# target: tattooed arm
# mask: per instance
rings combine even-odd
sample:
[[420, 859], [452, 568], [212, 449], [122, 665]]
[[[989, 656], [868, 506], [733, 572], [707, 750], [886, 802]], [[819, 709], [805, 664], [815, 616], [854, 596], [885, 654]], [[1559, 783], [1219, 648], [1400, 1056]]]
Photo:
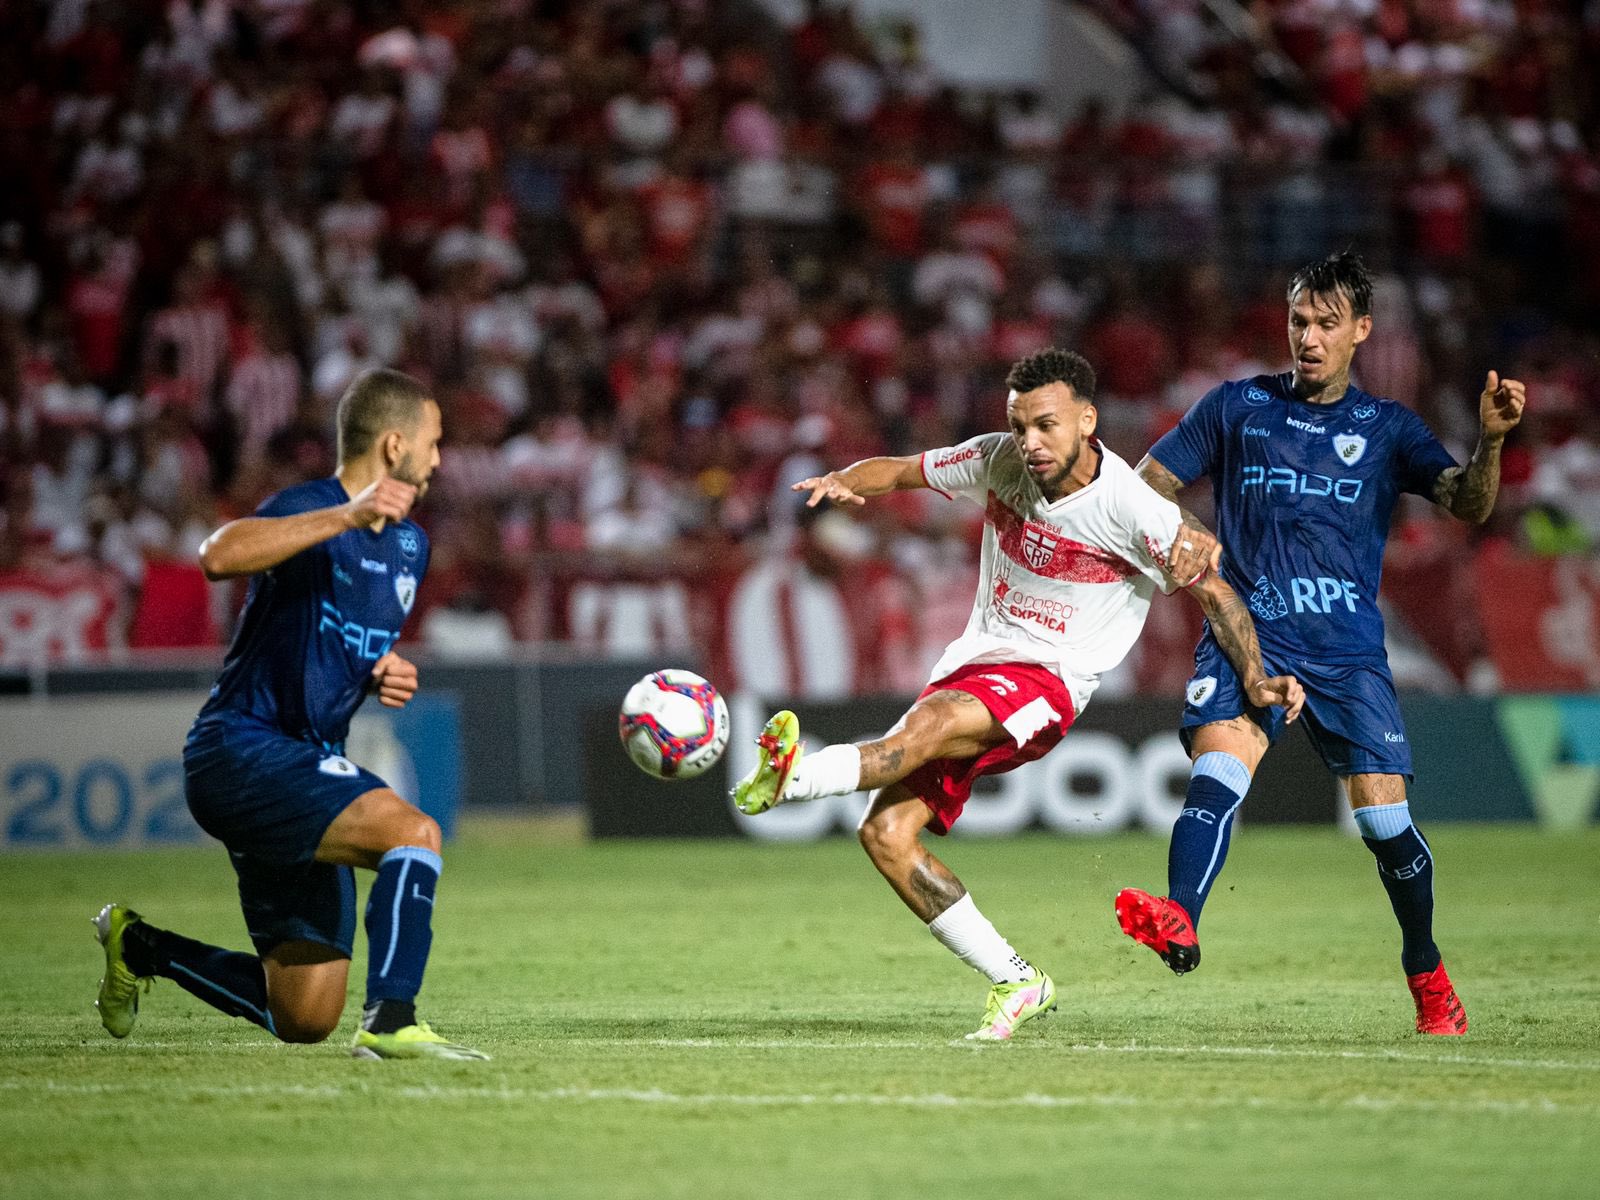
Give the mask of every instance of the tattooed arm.
[[1480, 398], [1480, 434], [1478, 444], [1467, 467], [1450, 467], [1439, 475], [1433, 490], [1433, 499], [1459, 519], [1481, 525], [1492, 513], [1499, 485], [1501, 450], [1505, 437], [1519, 421], [1526, 400], [1525, 385], [1517, 380], [1500, 380], [1497, 372], [1490, 371]]
[[1183, 526], [1203, 536], [1189, 539], [1179, 538], [1173, 548], [1167, 569], [1180, 584], [1188, 585], [1207, 568], [1215, 572], [1220, 566], [1221, 550], [1216, 538], [1194, 514], [1177, 502], [1177, 494], [1185, 485], [1157, 460], [1147, 454], [1138, 465], [1136, 472], [1145, 483], [1164, 498], [1178, 505]]
[[1247, 606], [1235, 591], [1217, 575], [1213, 574], [1187, 590], [1200, 604], [1206, 615], [1213, 635], [1235, 669], [1250, 702], [1258, 707], [1284, 705], [1288, 721], [1296, 720], [1304, 701], [1304, 689], [1293, 676], [1265, 676], [1254, 624]]

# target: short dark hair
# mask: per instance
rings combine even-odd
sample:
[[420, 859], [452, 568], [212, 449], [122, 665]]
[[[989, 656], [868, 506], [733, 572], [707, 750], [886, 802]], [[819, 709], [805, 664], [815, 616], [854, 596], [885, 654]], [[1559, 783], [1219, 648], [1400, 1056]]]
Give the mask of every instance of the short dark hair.
[[382, 434], [393, 429], [414, 429], [421, 419], [423, 405], [433, 397], [420, 381], [401, 372], [385, 368], [365, 370], [353, 380], [340, 399], [337, 410], [338, 458], [343, 464], [368, 452]]
[[1095, 399], [1096, 375], [1091, 365], [1080, 353], [1054, 348], [1047, 348], [1019, 360], [1011, 367], [1006, 380], [1006, 386], [1020, 396], [1054, 382], [1062, 382], [1071, 387], [1077, 400], [1091, 404]]
[[1313, 299], [1329, 301], [1341, 293], [1348, 300], [1352, 317], [1369, 316], [1371, 312], [1372, 280], [1368, 269], [1358, 253], [1344, 249], [1303, 267], [1290, 280], [1287, 296], [1289, 303], [1293, 304], [1297, 295], [1304, 291]]

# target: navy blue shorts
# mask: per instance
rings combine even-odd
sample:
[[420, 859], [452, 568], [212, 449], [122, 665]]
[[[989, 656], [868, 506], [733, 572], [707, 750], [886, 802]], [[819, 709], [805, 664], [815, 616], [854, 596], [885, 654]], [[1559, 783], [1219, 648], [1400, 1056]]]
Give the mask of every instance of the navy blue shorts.
[[187, 803], [199, 826], [226, 846], [237, 876], [241, 904], [252, 941], [262, 955], [284, 941], [305, 940], [327, 945], [348, 956], [352, 951], [355, 925], [355, 888], [352, 868], [314, 861], [315, 852], [327, 828], [340, 813], [364, 793], [388, 786], [381, 778], [339, 755], [244, 718], [213, 715], [194, 725], [183, 754]]
[[[1306, 691], [1306, 702], [1298, 723], [1304, 726], [1312, 744], [1326, 766], [1335, 776], [1370, 773], [1412, 776], [1412, 760], [1393, 679], [1385, 660], [1337, 664], [1311, 662], [1301, 658], [1276, 654], [1262, 646], [1263, 665], [1269, 675], [1294, 674]], [[1246, 714], [1275, 742], [1286, 727], [1283, 708], [1257, 709], [1245, 700], [1236, 672], [1208, 628], [1195, 649], [1195, 673], [1187, 684], [1181, 734], [1186, 749], [1196, 727]]]

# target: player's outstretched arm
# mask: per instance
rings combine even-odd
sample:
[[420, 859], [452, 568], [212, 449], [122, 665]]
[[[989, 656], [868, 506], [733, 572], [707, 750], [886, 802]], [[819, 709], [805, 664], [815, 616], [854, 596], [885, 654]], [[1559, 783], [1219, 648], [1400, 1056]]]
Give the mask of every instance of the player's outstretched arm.
[[386, 475], [362, 490], [344, 504], [281, 517], [251, 517], [234, 520], [211, 534], [202, 544], [198, 559], [208, 579], [217, 580], [254, 574], [272, 568], [304, 550], [354, 528], [380, 526], [383, 521], [404, 519], [416, 499], [416, 488]]
[[1505, 437], [1519, 423], [1526, 400], [1525, 384], [1516, 380], [1501, 380], [1497, 372], [1490, 370], [1480, 397], [1480, 436], [1474, 453], [1466, 468], [1452, 467], [1442, 472], [1434, 486], [1433, 499], [1459, 519], [1481, 525], [1492, 513], [1499, 486], [1501, 450]]
[[793, 492], [811, 491], [806, 507], [814, 507], [825, 499], [837, 504], [864, 505], [866, 497], [927, 486], [921, 467], [921, 455], [883, 456], [861, 460], [843, 469], [818, 477], [811, 477], [792, 484]]
[[[1177, 505], [1185, 527], [1205, 534], [1205, 538], [1189, 538], [1190, 546], [1184, 546], [1184, 539], [1179, 538], [1166, 568], [1182, 584], [1192, 581], [1204, 566], [1209, 566], [1213, 571], [1221, 565], [1222, 551], [1216, 542], [1216, 538], [1200, 519], [1178, 502], [1178, 492], [1184, 490], [1184, 482], [1147, 453], [1133, 472], [1159, 494]], [[1206, 546], [1206, 563], [1200, 562], [1200, 549]]]
[[1286, 709], [1286, 721], [1291, 722], [1297, 719], [1305, 699], [1303, 687], [1294, 676], [1266, 676], [1261, 659], [1258, 640], [1248, 607], [1235, 591], [1219, 576], [1211, 573], [1187, 589], [1204, 610], [1214, 636], [1234, 667], [1252, 704], [1261, 707], [1280, 705]]

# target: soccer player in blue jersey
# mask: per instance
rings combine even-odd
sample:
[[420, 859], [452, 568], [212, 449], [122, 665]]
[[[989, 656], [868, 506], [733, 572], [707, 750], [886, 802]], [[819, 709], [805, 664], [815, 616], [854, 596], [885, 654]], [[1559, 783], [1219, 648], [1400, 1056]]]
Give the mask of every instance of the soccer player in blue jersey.
[[[1169, 499], [1202, 475], [1212, 480], [1224, 579], [1249, 600], [1267, 673], [1295, 675], [1307, 692], [1302, 721], [1323, 763], [1340, 779], [1402, 931], [1402, 966], [1413, 996], [1419, 1033], [1464, 1034], [1468, 1021], [1432, 936], [1434, 857], [1408, 811], [1411, 756], [1385, 651], [1383, 625], [1376, 598], [1390, 517], [1402, 491], [1429, 497], [1459, 519], [1481, 524], [1490, 515], [1497, 493], [1502, 442], [1523, 413], [1525, 386], [1490, 372], [1480, 398], [1480, 439], [1468, 465], [1460, 466], [1413, 411], [1349, 384], [1354, 351], [1371, 330], [1371, 280], [1359, 257], [1346, 251], [1304, 267], [1288, 284], [1288, 331], [1294, 371], [1224, 383], [1206, 394], [1139, 464], [1139, 475]], [[1126, 888], [1115, 900], [1123, 932], [1153, 949], [1177, 975], [1200, 963], [1197, 929], [1202, 907], [1227, 855], [1231, 823], [1263, 755], [1283, 731], [1282, 710], [1253, 708], [1242, 693], [1233, 669], [1208, 627], [1197, 646], [1195, 675], [1188, 684], [1181, 732], [1193, 762], [1187, 797], [1170, 842], [1167, 897]]]
[[228, 523], [201, 546], [201, 563], [209, 579], [250, 576], [247, 602], [218, 680], [190, 731], [184, 750], [187, 801], [199, 825], [228, 848], [254, 953], [226, 950], [155, 927], [123, 904], [107, 904], [93, 921], [107, 961], [96, 1006], [110, 1034], [125, 1038], [135, 1023], [140, 988], [163, 976], [224, 1013], [252, 1021], [285, 1042], [320, 1042], [336, 1029], [343, 1010], [355, 923], [354, 866], [376, 871], [365, 915], [369, 954], [364, 1013], [352, 1047], [355, 1057], [483, 1059], [485, 1054], [447, 1041], [416, 1017], [414, 1007], [429, 951], [442, 839], [436, 822], [342, 754], [352, 715], [369, 693], [387, 707], [402, 708], [418, 690], [417, 669], [393, 649], [429, 562], [429, 540], [407, 516], [439, 462], [440, 408], [420, 382], [393, 370], [372, 370], [353, 381], [338, 406], [338, 474], [286, 489], [265, 501], [253, 516]]

